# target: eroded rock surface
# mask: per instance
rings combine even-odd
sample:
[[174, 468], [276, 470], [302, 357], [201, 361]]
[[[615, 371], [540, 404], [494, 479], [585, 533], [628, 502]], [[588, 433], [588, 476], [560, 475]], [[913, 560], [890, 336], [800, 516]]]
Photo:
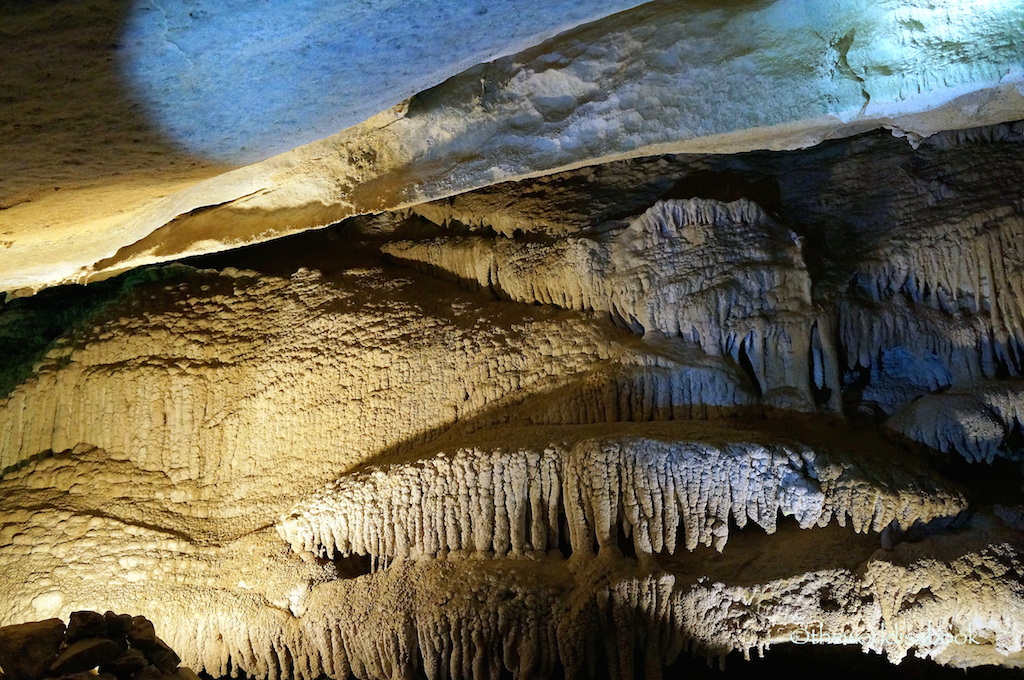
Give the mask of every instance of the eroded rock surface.
[[499, 295], [527, 304], [551, 304], [565, 308], [607, 312], [640, 335], [656, 331], [694, 345], [712, 356], [727, 355], [748, 369], [753, 388], [769, 405], [813, 411], [812, 377], [808, 374], [813, 332], [818, 340], [812, 364], [818, 367], [814, 382], [838, 395], [837, 375], [824, 375], [825, 365], [836, 371], [831, 334], [816, 332], [818, 312], [811, 298], [811, 284], [797, 235], [768, 217], [759, 206], [745, 199], [729, 203], [694, 199], [659, 201], [629, 225], [596, 238], [586, 237], [533, 242], [513, 239], [477, 237], [442, 239], [423, 244], [400, 242], [386, 245], [383, 252], [400, 259], [420, 263], [487, 287]]
[[[123, 187], [137, 196], [123, 203], [116, 196], [79, 196], [96, 206], [84, 213], [63, 209], [48, 189], [33, 202], [0, 213], [0, 226], [10, 234], [0, 250], [0, 290], [35, 290], [62, 282], [81, 281], [138, 266], [260, 242], [358, 215], [419, 204], [506, 181], [625, 158], [687, 152], [717, 153], [770, 148], [787, 150], [882, 127], [916, 142], [942, 130], [1021, 119], [1022, 9], [1012, 3], [893, 0], [870, 4], [845, 0], [823, 8], [803, 0], [777, 0], [769, 3], [702, 4], [702, 3], [653, 2], [563, 32], [527, 50], [469, 68], [441, 83], [450, 71], [432, 72], [435, 87], [419, 92], [410, 100], [311, 145], [181, 188], [188, 177], [206, 177], [212, 168], [177, 171]], [[411, 77], [395, 87], [403, 98], [412, 82], [426, 86], [431, 78]], [[227, 105], [227, 116], [247, 110], [245, 99]], [[177, 14], [170, 34], [195, 20]], [[474, 52], [481, 55], [501, 53], [485, 44]], [[175, 64], [182, 57], [163, 41]], [[630, 2], [601, 5], [607, 10]], [[507, 45], [506, 34], [494, 39]]]
[[[1020, 124], [939, 135], [916, 148], [878, 133], [801, 152], [651, 158], [487, 189], [484, 193], [344, 223], [325, 232], [184, 265], [147, 268], [86, 288], [8, 302], [1, 311], [0, 412], [0, 624], [20, 623], [81, 610], [137, 611], [160, 629], [117, 617], [75, 617], [67, 635], [73, 646], [104, 629], [125, 637], [155, 668], [184, 663], [212, 674], [245, 673], [260, 678], [529, 677], [656, 677], [688, 654], [716, 658], [762, 651], [819, 630], [897, 662], [910, 654], [953, 666], [1024, 664], [1024, 579], [1020, 511], [1020, 194], [1006, 188], [1022, 171]], [[107, 661], [118, 673], [147, 672], [137, 654]]]

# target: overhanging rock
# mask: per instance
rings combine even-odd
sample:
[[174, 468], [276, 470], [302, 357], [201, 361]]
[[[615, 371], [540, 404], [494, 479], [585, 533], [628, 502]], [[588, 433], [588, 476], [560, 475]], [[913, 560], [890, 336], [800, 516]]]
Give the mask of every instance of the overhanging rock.
[[825, 7], [801, 0], [781, 0], [768, 4], [737, 3], [724, 7], [658, 1], [566, 32], [524, 52], [472, 68], [438, 86], [337, 135], [205, 181], [119, 220], [103, 221], [69, 253], [61, 241], [13, 241], [0, 255], [0, 289], [29, 291], [64, 282], [87, 280], [144, 264], [233, 248], [336, 222], [348, 216], [417, 204], [508, 180], [617, 159], [664, 153], [797, 148], [883, 126], [915, 140], [938, 131], [1024, 118], [1023, 8], [1008, 3], [899, 0], [871, 4], [849, 0]]

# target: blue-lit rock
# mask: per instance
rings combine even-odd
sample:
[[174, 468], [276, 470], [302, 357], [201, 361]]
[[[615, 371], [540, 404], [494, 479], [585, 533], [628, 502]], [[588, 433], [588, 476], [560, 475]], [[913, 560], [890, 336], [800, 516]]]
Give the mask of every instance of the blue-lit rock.
[[176, 142], [201, 155], [231, 162], [252, 162], [338, 132], [477, 63], [517, 51], [568, 28], [638, 4], [637, 0], [558, 0], [542, 3], [514, 0], [450, 2], [445, 0], [380, 0], [325, 3], [313, 0], [273, 0], [255, 3], [244, 0], [138, 0], [124, 35], [124, 72], [146, 103], [151, 115]]
[[[399, 105], [334, 135], [190, 187], [145, 207], [89, 220], [64, 210], [46, 223], [72, 229], [81, 224], [72, 253], [60, 239], [12, 239], [0, 253], [0, 290], [33, 290], [60, 282], [82, 281], [140, 265], [228, 249], [334, 223], [349, 216], [413, 205], [494, 184], [617, 159], [667, 153], [794, 149], [882, 126], [915, 143], [936, 132], [1024, 118], [1024, 8], [1016, 2], [892, 0], [881, 3], [782, 1], [715, 8], [654, 2], [562, 33], [537, 46], [467, 70]], [[516, 14], [494, 29], [495, 6], [472, 25], [493, 36], [493, 42], [455, 20], [463, 10], [447, 9], [438, 20], [422, 21], [409, 4], [400, 14], [360, 14], [367, 28], [380, 21], [388, 26], [356, 30], [339, 16], [319, 18], [320, 42], [307, 39], [312, 10], [290, 3], [284, 25], [243, 11], [229, 16], [221, 10], [195, 18], [139, 8], [125, 50], [155, 119], [178, 144], [228, 157], [242, 152], [252, 159], [334, 132], [449, 75], [471, 62], [520, 47], [547, 15]], [[478, 51], [455, 58], [441, 38], [427, 39], [443, 25], [457, 26], [456, 36]], [[423, 47], [415, 71], [401, 67], [415, 44]], [[388, 48], [401, 31], [409, 37], [401, 50]], [[328, 55], [351, 50], [332, 67]], [[446, 65], [429, 64], [437, 48]], [[393, 76], [363, 72], [370, 64]]]

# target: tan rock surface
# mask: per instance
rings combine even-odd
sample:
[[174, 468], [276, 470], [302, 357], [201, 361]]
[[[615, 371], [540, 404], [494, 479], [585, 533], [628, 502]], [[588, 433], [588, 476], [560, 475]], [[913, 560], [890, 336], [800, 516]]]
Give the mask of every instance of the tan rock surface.
[[[955, 666], [1024, 666], [1024, 573], [1021, 528], [1024, 309], [1021, 305], [1023, 124], [938, 131], [1021, 117], [1022, 10], [1013, 3], [888, 1], [875, 2], [650, 3], [463, 72], [360, 125], [257, 164], [231, 170], [183, 154], [122, 99], [107, 58], [125, 5], [97, 1], [24, 4], [0, 32], [20, 45], [21, 70], [4, 70], [2, 179], [0, 289], [41, 289], [63, 281], [110, 278], [87, 287], [52, 288], [0, 307], [0, 625], [90, 610], [140, 613], [73, 618], [76, 631], [95, 625], [149, 653], [122, 660], [140, 678], [194, 678], [177, 659], [216, 676], [244, 673], [261, 679], [460, 677], [658, 677], [686, 652], [713, 658], [762, 652], [817, 630], [896, 662], [911, 654]], [[389, 208], [300, 237], [210, 257], [218, 252]], [[796, 148], [881, 126], [883, 131], [785, 153], [724, 151]], [[49, 67], [44, 27], [69, 47]], [[208, 254], [188, 265], [147, 266], [187, 254]]]
[[[568, 32], [521, 53], [470, 70], [396, 108], [327, 139], [246, 168], [194, 184], [195, 180], [214, 173], [212, 165], [151, 164], [152, 134], [145, 135], [125, 158], [130, 171], [153, 179], [129, 182], [135, 197], [118, 195], [75, 172], [68, 187], [85, 193], [66, 205], [38, 181], [28, 187], [29, 195], [42, 189], [45, 200], [15, 204], [16, 214], [0, 214], [0, 228], [10, 245], [0, 252], [0, 290], [35, 289], [192, 254], [222, 250], [336, 222], [347, 216], [420, 203], [498, 182], [622, 158], [671, 152], [734, 151], [757, 148], [795, 148], [877, 127], [891, 127], [916, 138], [939, 130], [1019, 119], [1024, 113], [1020, 92], [1019, 9], [979, 4], [964, 8], [903, 0], [870, 8], [838, 6], [823, 14], [788, 11], [782, 1], [755, 8], [732, 6], [723, 9], [658, 2]], [[121, 156], [115, 144], [100, 148], [88, 163], [113, 169]], [[969, 62], [940, 49], [952, 39], [969, 47]], [[28, 144], [30, 166], [51, 167], [35, 143]], [[104, 114], [107, 127], [120, 138], [123, 130]], [[933, 32], [944, 37], [938, 42], [917, 39]], [[109, 86], [109, 74], [100, 67], [98, 78]]]

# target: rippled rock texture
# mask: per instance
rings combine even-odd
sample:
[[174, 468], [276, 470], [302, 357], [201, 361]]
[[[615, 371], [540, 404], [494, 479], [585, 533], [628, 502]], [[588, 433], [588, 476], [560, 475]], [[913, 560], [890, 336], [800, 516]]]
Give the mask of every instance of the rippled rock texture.
[[84, 288], [56, 289], [6, 303], [0, 312], [3, 396], [0, 415], [0, 624], [15, 624], [86, 610], [134, 611], [152, 620], [186, 665], [217, 675], [242, 673], [260, 678], [652, 677], [692, 656], [719, 660], [792, 643], [850, 643], [897, 663], [910, 655], [955, 667], [1024, 665], [1024, 527], [1020, 469], [1024, 330], [1023, 126], [1005, 125], [936, 135], [916, 147], [879, 132], [802, 151], [648, 157], [507, 184], [397, 212], [350, 219], [321, 232], [182, 264], [145, 268]]
[[353, 215], [403, 208], [514, 180], [624, 159], [669, 153], [722, 153], [764, 149], [796, 149], [878, 128], [915, 142], [936, 132], [1024, 119], [1024, 7], [1008, 0], [863, 0], [736, 2], [597, 0], [566, 2], [408, 0], [401, 8], [383, 0], [334, 7], [303, 0], [284, 6], [204, 0], [90, 0], [13, 8], [0, 37], [11, 44], [12, 65], [3, 72], [0, 122], [6, 150], [0, 160], [0, 291], [35, 291], [47, 286], [111, 276], [133, 267], [217, 252], [331, 224]]

